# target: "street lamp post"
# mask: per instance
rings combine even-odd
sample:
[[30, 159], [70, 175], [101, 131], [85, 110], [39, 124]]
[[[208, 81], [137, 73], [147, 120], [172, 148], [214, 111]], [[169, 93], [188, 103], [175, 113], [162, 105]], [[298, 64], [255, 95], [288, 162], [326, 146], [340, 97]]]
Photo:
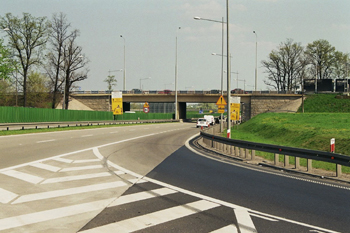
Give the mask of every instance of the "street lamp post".
[[144, 80], [151, 79], [151, 77], [146, 78], [140, 79], [140, 90], [142, 90], [142, 85], [141, 81]]
[[254, 35], [255, 33], [256, 39], [256, 49], [255, 64], [255, 91], [257, 91], [257, 35], [256, 31], [253, 31]]
[[121, 39], [122, 37], [124, 41], [124, 62], [123, 77], [123, 90], [126, 91], [126, 62], [125, 55], [126, 57], [125, 42], [125, 38], [121, 35], [120, 34]]
[[[207, 19], [199, 17], [194, 17], [195, 20], [202, 20], [214, 22], [221, 23], [222, 25], [222, 54], [224, 53], [224, 26], [225, 22], [224, 21], [224, 17], [222, 17], [222, 21]], [[221, 95], [223, 95], [223, 86], [224, 68], [224, 58], [222, 55], [222, 60], [221, 75]], [[223, 113], [221, 113], [220, 131], [222, 132], [223, 130], [223, 126], [222, 121], [223, 117]]]
[[[178, 101], [177, 90], [178, 74], [178, 42], [177, 29], [176, 33], [175, 50], [175, 120], [177, 120], [179, 119], [178, 110]], [[178, 29], [181, 29], [181, 27], [178, 27]]]
[[231, 53], [230, 55], [229, 36], [229, 0], [226, 0], [226, 14], [227, 38], [227, 114], [228, 118], [227, 127], [227, 137], [230, 138], [231, 138], [230, 132], [231, 128], [230, 109], [230, 95], [231, 97], [230, 88], [230, 77], [231, 73], [230, 69], [231, 69], [230, 65], [230, 61]]

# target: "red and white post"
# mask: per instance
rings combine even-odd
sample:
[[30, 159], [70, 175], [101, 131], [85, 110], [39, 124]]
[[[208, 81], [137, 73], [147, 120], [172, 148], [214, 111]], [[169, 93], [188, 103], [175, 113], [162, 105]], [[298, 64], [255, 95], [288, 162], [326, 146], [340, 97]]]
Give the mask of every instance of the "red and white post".
[[332, 138], [330, 141], [330, 151], [331, 153], [335, 153], [335, 138]]

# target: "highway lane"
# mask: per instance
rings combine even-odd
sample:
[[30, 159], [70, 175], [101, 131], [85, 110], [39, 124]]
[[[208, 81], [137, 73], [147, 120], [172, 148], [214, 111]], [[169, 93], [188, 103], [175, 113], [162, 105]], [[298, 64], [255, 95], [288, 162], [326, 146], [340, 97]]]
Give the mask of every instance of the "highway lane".
[[349, 232], [350, 226], [350, 187], [332, 183], [326, 183], [321, 180], [308, 177], [297, 177], [286, 174], [269, 170], [260, 170], [250, 166], [246, 167], [238, 166], [234, 164], [229, 164], [207, 158], [194, 153], [189, 152], [187, 148], [182, 147], [149, 173], [147, 177], [162, 181], [184, 189], [189, 190], [244, 207], [262, 213], [288, 219], [288, 221], [272, 224], [267, 224], [264, 222], [255, 221], [258, 232], [324, 232], [311, 227], [304, 227], [304, 224], [315, 226], [326, 229], [330, 229], [339, 232]]
[[[241, 167], [242, 164], [229, 164], [213, 160], [193, 152], [184, 146], [187, 139], [200, 131], [192, 124], [167, 124], [128, 126], [98, 129], [4, 137], [0, 137], [1, 158], [0, 181], [0, 228], [31, 232], [48, 229], [53, 232], [108, 232], [115, 228], [120, 232], [126, 227], [133, 226], [132, 231], [147, 232], [223, 232], [227, 231], [232, 232], [349, 232], [349, 188], [335, 187], [315, 182], [307, 177], [294, 178], [279, 172], [251, 167]], [[26, 180], [20, 180], [22, 174], [27, 174]], [[41, 171], [40, 166], [52, 171]], [[30, 164], [39, 159], [43, 161]]]

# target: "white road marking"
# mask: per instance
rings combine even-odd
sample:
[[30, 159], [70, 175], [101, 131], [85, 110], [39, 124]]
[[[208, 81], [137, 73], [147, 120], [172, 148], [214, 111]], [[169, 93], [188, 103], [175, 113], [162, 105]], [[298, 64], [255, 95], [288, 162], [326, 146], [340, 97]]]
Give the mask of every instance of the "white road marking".
[[49, 140], [38, 141], [35, 143], [44, 143], [49, 142], [56, 141], [56, 139], [51, 139]]
[[113, 131], [115, 132], [109, 132], [112, 134], [120, 132], [118, 131]]
[[107, 207], [111, 207], [129, 203], [152, 198], [166, 195], [170, 194], [177, 193], [177, 191], [166, 188], [161, 188], [153, 190], [152, 190], [136, 193], [122, 196], [117, 199], [112, 203]]
[[234, 209], [238, 225], [238, 227], [241, 233], [256, 233], [257, 231], [251, 218], [247, 210], [246, 209], [238, 208], [236, 209]]
[[88, 135], [83, 135], [80, 137], [90, 137], [94, 135], [92, 134]]
[[68, 163], [68, 164], [73, 162], [73, 160], [64, 158], [53, 158], [53, 160], [60, 162], [67, 163]]
[[37, 176], [32, 175], [27, 173], [20, 172], [15, 170], [9, 170], [1, 172], [0, 173], [17, 179], [19, 179], [30, 183], [37, 184], [44, 180], [44, 178]]
[[31, 166], [42, 169], [47, 170], [52, 172], [56, 172], [60, 170], [62, 168], [54, 166], [42, 163], [35, 163], [30, 165]]
[[4, 189], [0, 188], [0, 203], [6, 204], [7, 203], [8, 203], [17, 197], [18, 197], [18, 195], [14, 193]]
[[76, 171], [83, 170], [87, 170], [94, 169], [103, 168], [103, 165], [89, 165], [91, 166], [86, 166], [74, 167], [70, 167], [61, 169], [60, 172]]
[[100, 160], [98, 159], [86, 159], [84, 160], [74, 160], [73, 164], [74, 163], [85, 163], [96, 162], [100, 162]]
[[12, 204], [15, 204], [27, 202], [41, 200], [58, 197], [68, 196], [69, 195], [85, 193], [94, 191], [98, 191], [108, 189], [120, 187], [128, 185], [123, 181], [115, 181], [117, 182], [104, 183], [73, 188], [50, 191], [39, 193], [24, 195], [15, 200]]
[[122, 175], [126, 173], [122, 171], [121, 171], [115, 171], [113, 172], [117, 175]]
[[140, 216], [120, 221], [115, 223], [109, 224], [95, 228], [84, 231], [82, 232], [116, 232], [120, 233], [127, 232], [131, 232], [141, 230], [151, 226], [153, 226], [184, 217], [207, 210], [220, 206], [214, 203], [203, 200], [198, 201], [194, 202], [183, 205], [170, 208]]
[[72, 181], [81, 180], [96, 178], [100, 177], [104, 177], [111, 176], [111, 174], [107, 172], [104, 172], [100, 173], [96, 173], [80, 175], [73, 176], [69, 176], [53, 178], [48, 179], [42, 182], [41, 184], [56, 183]]
[[232, 224], [233, 225], [229, 225], [225, 227], [209, 232], [211, 233], [238, 233], [237, 227], [236, 226]]
[[0, 219], [0, 230], [5, 230], [25, 226], [31, 224], [43, 222], [61, 218], [66, 217], [72, 216], [89, 212], [97, 211], [101, 210], [114, 199], [106, 199], [104, 200], [100, 200], [98, 201], [81, 204], [43, 211], [12, 217]]

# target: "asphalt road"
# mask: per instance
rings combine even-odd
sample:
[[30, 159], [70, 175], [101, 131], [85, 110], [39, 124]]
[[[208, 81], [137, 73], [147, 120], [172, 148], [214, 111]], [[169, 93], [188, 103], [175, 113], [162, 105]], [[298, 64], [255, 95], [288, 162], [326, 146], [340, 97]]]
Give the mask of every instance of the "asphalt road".
[[321, 180], [314, 180], [309, 177], [297, 177], [281, 172], [239, 163], [228, 163], [198, 154], [186, 147], [185, 142], [199, 131], [194, 124], [184, 123], [142, 125], [15, 136], [0, 137], [0, 231], [11, 232], [185, 232], [349, 232], [350, 227], [349, 188], [341, 184], [326, 183]]

